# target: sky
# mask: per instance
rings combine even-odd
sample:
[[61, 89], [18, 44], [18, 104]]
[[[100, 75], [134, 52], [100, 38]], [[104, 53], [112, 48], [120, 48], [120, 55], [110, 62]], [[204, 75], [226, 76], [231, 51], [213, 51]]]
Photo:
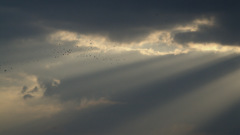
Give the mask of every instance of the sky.
[[131, 135], [240, 135], [240, 114], [240, 85], [238, 81], [240, 74], [240, 34], [239, 30], [240, 18], [240, 2], [236, 0], [164, 0], [54, 0], [49, 1], [43, 0], [2, 0], [0, 6], [0, 120], [0, 134], [9, 135]]

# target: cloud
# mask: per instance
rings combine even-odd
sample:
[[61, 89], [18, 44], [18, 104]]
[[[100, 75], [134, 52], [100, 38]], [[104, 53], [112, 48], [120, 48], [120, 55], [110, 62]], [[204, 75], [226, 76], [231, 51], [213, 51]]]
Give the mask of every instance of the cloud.
[[[39, 76], [37, 80], [38, 83], [40, 87], [43, 91], [42, 96], [48, 96], [53, 95], [51, 94], [57, 92], [59, 88], [57, 87], [60, 85], [61, 81], [59, 79], [51, 78], [48, 77], [48, 78], [41, 76]], [[32, 91], [34, 91], [36, 87], [36, 92], [38, 91], [38, 89], [36, 86]]]
[[23, 99], [27, 100], [25, 99], [30, 99], [34, 97], [34, 96], [31, 95], [31, 94], [27, 94], [23, 96]]
[[23, 86], [21, 93], [23, 94], [27, 91], [28, 87], [27, 86]]
[[203, 25], [199, 27], [199, 30], [195, 31], [181, 32], [176, 34], [175, 37], [174, 37], [177, 42], [182, 43], [194, 42], [199, 43], [212, 43], [210, 42], [218, 43], [224, 45], [240, 45], [239, 37], [240, 33], [237, 29], [239, 29], [239, 25], [237, 25], [240, 21], [239, 14], [233, 6], [232, 9], [226, 10], [226, 12], [223, 8], [223, 13], [220, 13], [215, 16], [214, 25]]
[[60, 80], [56, 79], [53, 79], [52, 84], [53, 87], [57, 87], [60, 83]]
[[18, 7], [14, 7], [1, 5], [0, 8], [0, 15], [2, 19], [0, 26], [0, 28], [5, 32], [0, 32], [0, 40], [1, 38], [0, 46], [5, 45], [16, 40], [25, 40], [30, 39], [37, 36], [44, 36], [47, 32], [48, 34], [48, 30], [44, 29], [45, 28], [37, 24], [37, 20], [32, 15], [28, 13], [23, 11], [22, 9]]
[[38, 91], [38, 87], [36, 86], [30, 91], [28, 92], [30, 93], [34, 93]]
[[238, 34], [239, 36], [238, 25], [240, 20], [238, 16], [239, 9], [238, 8], [239, 3], [237, 0], [225, 1], [221, 0], [217, 2], [213, 0], [207, 1], [198, 0], [194, 1], [188, 0], [182, 0], [176, 1], [172, 0], [168, 1], [158, 0], [142, 1], [144, 0], [118, 1], [115, 0], [111, 1], [107, 0], [99, 1], [95, 0], [85, 1], [66, 1], [62, 0], [57, 2], [41, 1], [28, 1], [26, 0], [19, 2], [15, 0], [5, 1], [1, 4], [1, 17], [3, 21], [1, 25], [2, 32], [0, 34], [3, 39], [10, 40], [20, 38], [28, 38], [36, 36], [41, 36], [47, 33], [53, 32], [56, 30], [65, 30], [85, 34], [96, 34], [108, 37], [110, 40], [118, 42], [126, 42], [130, 43], [134, 41], [139, 41], [147, 37], [151, 33], [157, 30], [170, 30], [178, 26], [184, 26], [189, 24], [196, 19], [215, 17], [214, 25], [208, 26], [201, 24], [197, 31], [187, 32], [180, 32], [175, 35], [175, 40], [180, 43], [184, 43], [189, 41], [196, 42], [214, 42], [222, 44], [238, 45], [239, 43]]

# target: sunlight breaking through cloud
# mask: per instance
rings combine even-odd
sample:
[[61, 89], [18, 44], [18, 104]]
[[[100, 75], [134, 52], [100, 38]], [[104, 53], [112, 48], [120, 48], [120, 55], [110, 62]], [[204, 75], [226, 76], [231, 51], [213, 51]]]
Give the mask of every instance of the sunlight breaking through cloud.
[[0, 42], [0, 134], [7, 135], [120, 135], [214, 135], [226, 134], [235, 135], [240, 134], [239, 123], [239, 86], [238, 82], [240, 62], [239, 17], [238, 18], [239, 2], [235, 1], [205, 1], [192, 1], [188, 0], [182, 1], [159, 1], [154, 0], [144, 1], [99, 1], [95, 0], [87, 1], [36, 1], [32, 2], [11, 0], [2, 2], [0, 8], [1, 23]]

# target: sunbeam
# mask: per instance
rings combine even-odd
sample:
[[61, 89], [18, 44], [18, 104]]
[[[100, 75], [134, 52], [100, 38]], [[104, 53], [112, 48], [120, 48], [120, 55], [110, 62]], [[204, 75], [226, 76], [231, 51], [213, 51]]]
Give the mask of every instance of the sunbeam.
[[228, 1], [178, 0], [150, 0], [146, 1], [140, 0], [123, 1], [117, 0], [87, 0], [31, 1], [1, 0], [0, 11], [0, 135], [7, 135], [153, 135], [239, 135], [239, 88], [238, 80], [240, 63], [239, 16], [239, 2], [235, 0]]

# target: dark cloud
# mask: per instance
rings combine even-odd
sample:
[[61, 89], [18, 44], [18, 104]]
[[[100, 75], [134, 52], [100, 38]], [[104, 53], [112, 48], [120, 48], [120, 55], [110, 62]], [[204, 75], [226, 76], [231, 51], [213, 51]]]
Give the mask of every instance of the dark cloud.
[[226, 1], [222, 0], [218, 1], [212, 0], [195, 0], [197, 1], [183, 0], [175, 1], [151, 0], [147, 1], [139, 0], [123, 1], [111, 0], [96, 1], [98, 0], [78, 1], [75, 0], [69, 1], [62, 0], [58, 1], [26, 1], [12, 1], [5, 1], [1, 3], [1, 21], [1, 38], [7, 39], [37, 36], [57, 29], [74, 31], [76, 32], [88, 34], [102, 34], [108, 36], [112, 41], [127, 42], [142, 39], [149, 33], [156, 30], [165, 30], [178, 25], [185, 25], [198, 18], [203, 18], [213, 16], [217, 18], [216, 26], [208, 28], [202, 28], [198, 33], [180, 33], [176, 35], [176, 41], [181, 42], [193, 41], [200, 42], [210, 42], [210, 41], [223, 43], [236, 44], [240, 43], [237, 38], [239, 33], [237, 28], [239, 21], [238, 8], [239, 2], [235, 0]]
[[239, 39], [240, 33], [238, 30], [240, 27], [238, 24], [240, 23], [240, 17], [238, 13], [232, 12], [233, 13], [226, 14], [226, 13], [222, 15], [217, 17], [216, 22], [216, 24], [212, 26], [204, 26], [204, 25], [199, 27], [199, 31], [191, 32], [178, 33], [175, 35], [175, 39], [176, 41], [184, 44], [185, 43], [191, 42], [204, 43], [214, 42], [226, 45], [240, 45], [240, 41]]
[[23, 94], [27, 91], [28, 87], [27, 86], [23, 86], [22, 90], [21, 91], [22, 95]]
[[23, 96], [23, 99], [27, 100], [25, 99], [30, 99], [34, 97], [34, 96], [31, 95], [31, 94], [27, 94]]
[[0, 14], [1, 18], [0, 29], [1, 29], [0, 36], [1, 43], [0, 45], [4, 45], [11, 41], [25, 39], [30, 39], [37, 36], [42, 36], [47, 33], [47, 30], [45, 28], [38, 24], [38, 19], [36, 18], [32, 15], [27, 12], [25, 12], [21, 9], [12, 7], [5, 6], [7, 7], [1, 6], [0, 7]]
[[41, 88], [44, 89], [45, 89], [44, 96], [50, 96], [54, 94], [52, 93], [56, 93], [58, 89], [57, 84], [53, 79], [47, 78], [48, 79], [44, 78], [38, 78], [38, 83], [39, 83]]

